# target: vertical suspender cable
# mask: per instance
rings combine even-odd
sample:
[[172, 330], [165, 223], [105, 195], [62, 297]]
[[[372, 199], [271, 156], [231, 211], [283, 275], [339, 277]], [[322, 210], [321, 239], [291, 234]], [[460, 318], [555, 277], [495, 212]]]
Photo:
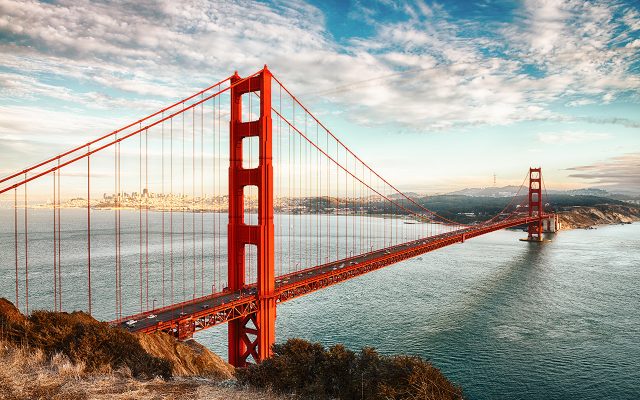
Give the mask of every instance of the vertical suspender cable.
[[19, 262], [18, 253], [18, 224], [17, 187], [14, 190], [14, 232], [15, 254], [15, 304], [16, 308], [19, 308], [19, 279], [18, 266]]
[[196, 231], [195, 204], [196, 190], [195, 167], [195, 149], [196, 145], [195, 134], [195, 106], [192, 110], [192, 197], [191, 206], [192, 221], [191, 225], [192, 231], [192, 252], [193, 286], [193, 300], [196, 296], [196, 256], [195, 252], [196, 244]]
[[[201, 188], [200, 199], [200, 236], [201, 252], [200, 256], [201, 262], [201, 296], [205, 295], [204, 294], [204, 226], [204, 178], [204, 108], [204, 103], [201, 104], [201, 127], [200, 148], [201, 152], [200, 157], [200, 184]], [[202, 95], [201, 98], [205, 98]]]
[[298, 269], [302, 269], [303, 249], [303, 245], [302, 241], [303, 237], [303, 220], [302, 209], [300, 206], [302, 202], [303, 187], [302, 174], [302, 161], [302, 139], [298, 134], [298, 141], [299, 141], [297, 149], [298, 154], [298, 219], [298, 236], [299, 240], [298, 247], [299, 260]]
[[[217, 192], [220, 199], [223, 197], [221, 195], [222, 189], [221, 179], [222, 175], [221, 168], [222, 164], [221, 155], [222, 157], [221, 144], [221, 135], [222, 137], [221, 128], [222, 122], [221, 113], [221, 98], [222, 97], [218, 96], [218, 117], [217, 122], [218, 132], [217, 139], [218, 143], [217, 150], [218, 154], [217, 159], [218, 165], [216, 169], [218, 174], [218, 190]], [[221, 280], [222, 268], [222, 229], [221, 214], [218, 210], [217, 215], [217, 230], [218, 234], [217, 238], [218, 252], [218, 282], [222, 281]], [[219, 92], [219, 86], [218, 89]]]
[[[139, 140], [139, 191], [138, 195], [139, 233], [139, 285], [140, 307], [140, 312], [143, 312], [143, 278], [142, 255], [142, 199], [142, 195], [143, 191], [142, 186], [142, 135], [138, 134]], [[139, 129], [141, 129], [141, 125], [140, 123]]]
[[185, 258], [185, 122], [184, 107], [184, 103], [181, 104], [183, 109], [182, 116], [182, 182], [181, 205], [182, 227], [182, 301], [186, 300], [186, 281]]
[[[115, 241], [114, 245], [115, 253], [115, 309], [116, 318], [117, 320], [119, 317], [118, 309], [119, 311], [118, 281], [119, 277], [118, 272], [118, 227], [117, 213], [118, 203], [117, 168], [117, 149], [118, 143], [114, 147], [114, 193], [113, 197], [114, 205], [114, 233]], [[117, 133], [115, 137], [117, 141]]]
[[[291, 142], [292, 136], [291, 132], [291, 128], [292, 127], [288, 126], [288, 144], [287, 148], [288, 152], [288, 185], [287, 183], [288, 191], [288, 195], [287, 200], [289, 205], [292, 204], [291, 199], [291, 190], [292, 182], [291, 175], [292, 177], [293, 168], [291, 160], [292, 147]], [[292, 234], [291, 236], [292, 219], [293, 215], [291, 211], [291, 207], [289, 206], [289, 214], [287, 220], [287, 239], [288, 249], [287, 253], [288, 257], [287, 266], [287, 273], [291, 272], [291, 256]]]
[[349, 257], [349, 218], [348, 214], [349, 210], [348, 193], [348, 174], [347, 170], [348, 166], [348, 154], [345, 150], [345, 176], [344, 208], [345, 235], [345, 258]]
[[341, 227], [342, 221], [341, 214], [342, 202], [340, 190], [340, 172], [339, 165], [337, 161], [339, 156], [339, 151], [338, 144], [336, 141], [336, 152], [335, 156], [336, 162], [336, 175], [335, 173], [336, 181], [336, 243], [336, 260], [340, 260], [340, 251], [339, 244], [340, 242], [339, 237], [342, 233], [342, 229]]
[[[278, 176], [279, 196], [281, 200], [283, 193], [282, 180], [283, 170], [282, 166], [283, 162], [282, 155], [282, 120], [280, 117], [278, 120], [278, 134], [279, 136], [277, 153], [278, 155]], [[282, 208], [280, 211], [278, 227], [279, 233], [279, 243], [280, 247], [278, 269], [278, 275], [283, 275], [283, 246], [282, 225], [284, 221]], [[280, 114], [282, 111], [282, 88], [279, 84], [279, 108]], [[282, 207], [282, 200], [280, 203], [280, 207]]]
[[121, 185], [121, 144], [120, 140], [117, 144], [117, 205], [116, 209], [117, 219], [117, 257], [118, 261], [117, 263], [118, 285], [118, 310], [119, 316], [121, 319], [123, 306], [122, 301], [122, 266], [121, 235], [121, 202], [122, 198]]
[[[327, 234], [327, 263], [332, 253], [331, 250], [331, 221], [330, 214], [327, 210], [326, 214]], [[327, 206], [330, 206], [331, 197], [330, 162], [329, 158], [325, 157], [326, 158], [327, 172]], [[329, 146], [329, 135], [325, 132], [326, 146], [326, 151], [328, 155], [330, 151]]]
[[57, 311], [57, 229], [56, 204], [56, 170], [53, 173], [53, 293], [54, 297], [53, 299], [54, 307], [54, 311]]
[[[91, 278], [91, 206], [90, 183], [90, 153], [87, 157], [87, 266], [88, 288], [88, 311], [89, 315], [92, 315], [92, 301]], [[90, 150], [90, 146], [88, 146], [87, 151], [89, 154]]]
[[[25, 300], [26, 314], [29, 315], [29, 291], [28, 266], [28, 197], [27, 182], [24, 185], [25, 196], [24, 197], [24, 227], [25, 249]], [[27, 174], [25, 172], [25, 182], [27, 178]]]
[[212, 167], [211, 176], [211, 223], [211, 231], [213, 262], [213, 283], [211, 286], [211, 294], [217, 292], [216, 280], [217, 264], [217, 255], [218, 255], [216, 247], [216, 194], [216, 162], [217, 164], [216, 155], [216, 101], [214, 98], [211, 104], [211, 169]]
[[146, 310], [149, 311], [149, 199], [150, 191], [149, 193], [148, 174], [148, 130], [145, 129], [145, 187], [146, 191], [145, 202], [145, 259], [146, 281]]
[[[62, 272], [61, 244], [62, 240], [61, 233], [61, 171], [62, 170], [58, 169], [58, 174], [57, 185], [57, 227], [58, 231], [57, 235], [58, 255], [58, 303], [58, 311], [62, 311], [62, 293], [63, 295], [62, 286]], [[60, 163], [60, 159], [58, 159], [58, 167], [59, 169]]]
[[171, 304], [175, 304], [174, 291], [174, 263], [173, 240], [173, 204], [175, 199], [175, 195], [173, 191], [173, 117], [170, 120], [170, 194], [169, 192], [170, 200], [170, 265], [171, 287]]
[[162, 214], [161, 218], [162, 222], [161, 236], [162, 244], [162, 307], [166, 306], [165, 305], [165, 215], [166, 205], [165, 182], [165, 142], [164, 119], [164, 111], [162, 115], [163, 122], [161, 128], [161, 182], [162, 204]]

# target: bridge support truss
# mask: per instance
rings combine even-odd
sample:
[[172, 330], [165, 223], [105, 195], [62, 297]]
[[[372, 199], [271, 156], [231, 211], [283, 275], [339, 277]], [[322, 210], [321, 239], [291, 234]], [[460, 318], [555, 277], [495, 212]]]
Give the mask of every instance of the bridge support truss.
[[530, 168], [529, 175], [528, 211], [530, 217], [538, 218], [534, 221], [529, 223], [528, 228], [528, 234], [527, 241], [543, 241], [543, 223], [544, 209], [542, 195], [542, 177], [541, 168]]
[[[232, 88], [231, 93], [229, 194], [228, 256], [228, 290], [233, 291], [243, 290], [245, 286], [245, 249], [247, 245], [255, 245], [257, 249], [257, 282], [258, 308], [256, 312], [230, 322], [228, 331], [229, 363], [237, 367], [245, 366], [251, 357], [256, 363], [268, 357], [275, 339], [276, 300], [275, 295], [273, 198], [272, 135], [271, 104], [271, 74], [266, 66], [260, 73], [239, 83], [241, 79], [236, 73], [231, 79]], [[258, 193], [258, 225], [249, 225], [245, 224], [244, 188], [248, 186], [256, 186]], [[256, 168], [243, 168], [243, 139], [257, 137], [259, 144], [259, 160]], [[252, 95], [256, 93], [260, 95], [259, 118], [254, 121], [244, 121], [242, 113], [242, 96], [246, 94]]]

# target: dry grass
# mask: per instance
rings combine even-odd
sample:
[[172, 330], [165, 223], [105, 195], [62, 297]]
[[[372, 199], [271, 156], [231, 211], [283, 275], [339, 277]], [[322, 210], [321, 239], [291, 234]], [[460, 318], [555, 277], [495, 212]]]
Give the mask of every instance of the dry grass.
[[203, 399], [238, 400], [242, 399], [271, 400], [284, 399], [269, 393], [238, 389], [232, 381], [225, 385], [213, 380], [198, 378], [178, 378], [165, 381], [161, 379], [147, 380], [139, 380], [132, 377], [129, 369], [125, 367], [115, 371], [88, 372], [82, 363], [74, 364], [66, 356], [58, 354], [49, 359], [42, 350], [17, 347], [6, 342], [0, 342], [0, 399], [15, 400], [48, 399], [71, 400], [98, 399], [111, 400], [138, 399], [142, 400], [163, 399]]
[[260, 364], [237, 370], [236, 376], [239, 382], [260, 389], [270, 388], [279, 393], [294, 393], [304, 399], [336, 399], [405, 400], [459, 400], [463, 398], [462, 390], [449, 381], [440, 371], [428, 362], [418, 357], [381, 355], [371, 348], [363, 348], [358, 354], [340, 345], [336, 345], [327, 349], [319, 343], [313, 343], [300, 339], [289, 339], [286, 343], [273, 345], [274, 355]]
[[50, 359], [57, 354], [63, 354], [74, 363], [84, 363], [85, 370], [98, 372], [119, 369], [126, 367], [138, 378], [171, 377], [171, 364], [168, 360], [148, 354], [141, 345], [137, 337], [122, 329], [111, 327], [106, 323], [97, 321], [90, 316], [81, 312], [63, 313], [44, 311], [34, 311], [27, 317], [23, 316], [8, 299], [0, 298], [0, 335], [6, 342], [41, 350]]
[[173, 337], [166, 333], [161, 332], [157, 332], [152, 334], [141, 334], [137, 336], [144, 350], [151, 355], [157, 357], [167, 360], [171, 363], [173, 376], [196, 376], [212, 378], [220, 380], [230, 379], [234, 376], [235, 369], [220, 357], [205, 347], [194, 340], [190, 340], [183, 342], [179, 342]]
[[[281, 398], [265, 392], [239, 389], [232, 378], [234, 369], [218, 356], [195, 342], [182, 343], [165, 334], [142, 336], [133, 335], [123, 330], [112, 328], [80, 312], [62, 313], [36, 311], [26, 318], [7, 299], [0, 299], [0, 400], [55, 399], [65, 400], [96, 399], [114, 400], [123, 399], [230, 399], [245, 399], [274, 400]], [[169, 379], [172, 374], [183, 377]]]

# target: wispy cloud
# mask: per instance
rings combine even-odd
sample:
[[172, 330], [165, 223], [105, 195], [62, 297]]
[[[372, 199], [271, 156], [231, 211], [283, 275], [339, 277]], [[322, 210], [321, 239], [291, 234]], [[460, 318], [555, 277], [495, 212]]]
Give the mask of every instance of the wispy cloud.
[[568, 176], [586, 180], [592, 185], [602, 186], [614, 191], [634, 193], [640, 193], [640, 153], [630, 153], [621, 156], [612, 158], [598, 163], [570, 168], [567, 170], [574, 171]]
[[[621, 92], [639, 92], [640, 78], [629, 69], [640, 53], [631, 34], [640, 26], [638, 11], [617, 3], [549, 0], [527, 0], [511, 22], [481, 23], [473, 20], [453, 19], [442, 5], [420, 1], [411, 5], [391, 2], [395, 11], [407, 17], [394, 22], [369, 13], [363, 22], [371, 25], [376, 33], [372, 37], [354, 38], [342, 45], [333, 40], [320, 9], [298, 0], [269, 3], [181, 1], [124, 1], [118, 4], [89, 0], [49, 2], [1, 0], [0, 5], [0, 25], [3, 74], [0, 81], [4, 98], [27, 96], [55, 97], [104, 109], [123, 108], [108, 92], [125, 93], [127, 101], [138, 100], [138, 105], [178, 98], [237, 69], [246, 74], [266, 63], [300, 94], [312, 101], [322, 97], [347, 110], [363, 124], [400, 123], [414, 129], [429, 130], [468, 125], [501, 125], [528, 120], [563, 119], [552, 106], [560, 101], [572, 106], [613, 101]], [[81, 94], [66, 87], [65, 82], [92, 87]]]
[[537, 135], [540, 142], [547, 144], [553, 144], [580, 143], [603, 140], [609, 139], [612, 135], [604, 133], [575, 131], [566, 131], [562, 132], [542, 132]]

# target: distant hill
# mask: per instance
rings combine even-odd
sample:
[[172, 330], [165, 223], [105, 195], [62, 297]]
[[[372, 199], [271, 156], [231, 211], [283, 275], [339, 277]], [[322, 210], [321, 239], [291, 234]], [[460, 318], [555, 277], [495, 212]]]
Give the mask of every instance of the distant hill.
[[[459, 195], [477, 197], [514, 197], [518, 191], [519, 187], [515, 186], [505, 186], [503, 187], [470, 188], [468, 188], [448, 193], [446, 195]], [[603, 189], [595, 188], [584, 188], [586, 189], [565, 190], [567, 191], [555, 190], [547, 190], [548, 195], [554, 194], [574, 196], [592, 196], [608, 198], [616, 198], [617, 196]], [[523, 188], [520, 194], [526, 193], [526, 188]]]
[[513, 197], [518, 191], [519, 187], [515, 186], [506, 186], [502, 187], [497, 187], [475, 188], [468, 188], [448, 193], [446, 195], [458, 195], [478, 197]]
[[400, 199], [405, 198], [405, 196], [409, 198], [418, 198], [422, 197], [422, 196], [414, 192], [403, 192], [403, 194], [396, 193], [389, 195], [389, 198], [396, 200], [396, 199]]
[[[512, 201], [510, 197], [486, 196], [448, 195], [424, 197], [418, 200], [420, 204], [446, 218], [452, 220], [463, 223], [470, 223], [485, 220], [497, 214]], [[550, 193], [545, 199], [545, 210], [556, 212], [566, 211], [576, 207], [591, 207], [602, 204], [624, 205], [622, 201], [606, 197], [588, 195], [556, 193]], [[521, 193], [512, 204], [519, 204], [526, 200], [527, 193]]]
[[584, 189], [580, 189], [563, 191], [549, 191], [549, 193], [558, 194], [565, 194], [575, 196], [590, 196], [607, 197], [611, 197], [611, 193], [603, 189], [593, 188], [588, 188]]

